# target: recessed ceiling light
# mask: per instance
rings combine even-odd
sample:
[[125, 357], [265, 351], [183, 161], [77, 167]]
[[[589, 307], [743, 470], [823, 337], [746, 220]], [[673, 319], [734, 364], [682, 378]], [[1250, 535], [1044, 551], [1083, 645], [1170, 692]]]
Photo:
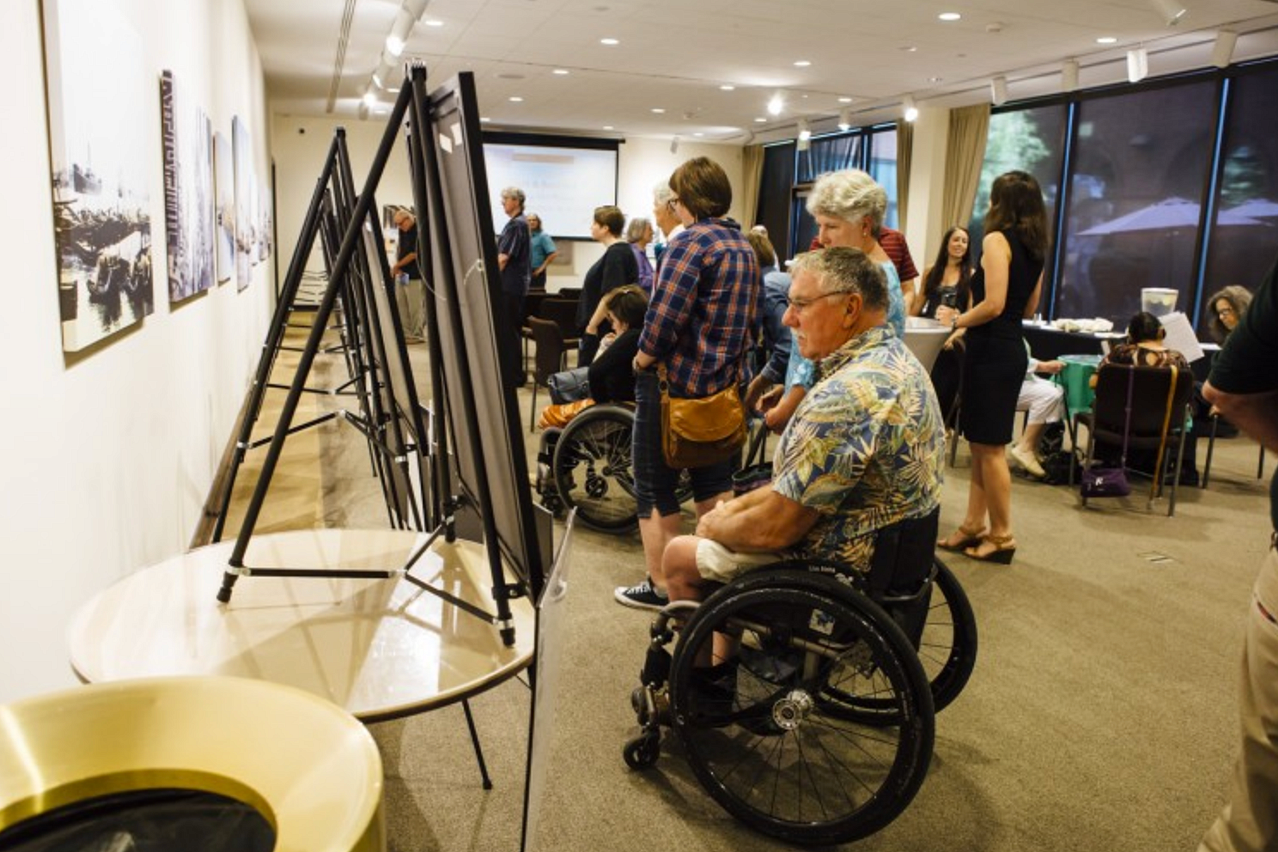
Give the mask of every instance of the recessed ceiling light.
[[735, 90], [736, 86], [729, 84], [719, 85], [720, 90], [725, 91], [731, 91]]
[[436, 28], [443, 27], [445, 23], [441, 20], [435, 19], [428, 19], [423, 22], [425, 26]]
[[909, 46], [904, 46], [899, 49], [904, 52], [908, 52], [912, 53], [917, 51], [917, 47], [912, 45], [907, 45]]
[[666, 109], [662, 108], [652, 108], [651, 111], [655, 114], [664, 114]]
[[480, 118], [480, 122], [482, 123], [486, 123], [491, 122], [491, 117], [481, 116]]
[[775, 94], [769, 101], [767, 105], [767, 110], [769, 114], [775, 116], [780, 114], [783, 108], [784, 104], [783, 100], [780, 94]]
[[693, 136], [698, 137], [703, 137], [705, 133], [701, 132], [694, 132]]
[[524, 79], [524, 74], [505, 72], [496, 74], [499, 79], [512, 80], [520, 80]]
[[1108, 36], [1104, 36], [1096, 39], [1096, 43], [1106, 45], [1110, 44], [1114, 44], [1118, 41], [1116, 37]]
[[618, 45], [620, 43], [618, 39], [609, 37], [600, 39], [600, 43], [605, 45], [612, 46]]
[[939, 20], [950, 22], [961, 20], [961, 14], [956, 12], [943, 12], [938, 15]]
[[614, 126], [610, 125], [605, 125], [602, 129], [606, 131], [610, 131], [614, 130]]
[[512, 96], [508, 98], [510, 102], [518, 103], [523, 102], [524, 99], [520, 96]]
[[938, 76], [933, 76], [928, 78], [928, 81], [932, 83], [937, 83], [941, 82], [943, 78]]
[[798, 60], [793, 63], [795, 67], [807, 67], [811, 66], [811, 62], [807, 60]]
[[554, 69], [552, 73], [555, 75], [564, 76], [570, 73], [567, 69]]
[[369, 107], [373, 107], [377, 102], [377, 97], [375, 93], [370, 90], [363, 95], [362, 99], [364, 104]]
[[850, 103], [854, 100], [850, 97], [839, 97], [837, 102], [845, 104]]
[[387, 87], [386, 90], [389, 93], [396, 94], [400, 92], [400, 87]]
[[763, 117], [757, 117], [753, 119], [755, 123], [766, 123], [767, 119]]

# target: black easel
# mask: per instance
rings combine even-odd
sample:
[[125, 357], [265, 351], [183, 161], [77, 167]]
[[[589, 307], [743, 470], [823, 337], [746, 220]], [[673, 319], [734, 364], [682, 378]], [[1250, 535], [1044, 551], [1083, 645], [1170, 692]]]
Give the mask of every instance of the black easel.
[[[484, 454], [474, 379], [500, 384], [500, 372], [479, 376], [465, 345], [444, 349], [442, 330], [447, 326], [447, 339], [459, 344], [467, 330], [517, 348], [515, 331], [505, 328], [501, 310], [483, 314], [498, 327], [476, 330], [476, 313], [462, 315], [462, 304], [501, 305], [490, 221], [475, 219], [484, 258], [471, 266], [480, 270], [476, 282], [467, 271], [466, 291], [459, 285], [452, 255], [452, 239], [435, 146], [436, 118], [426, 92], [424, 66], [410, 68], [411, 84], [402, 86], [362, 191], [355, 197], [342, 133], [337, 136], [306, 218], [285, 289], [295, 291], [301, 277], [300, 267], [324, 221], [324, 189], [336, 177], [325, 240], [330, 252], [337, 229], [341, 231], [327, 286], [318, 308], [218, 593], [218, 600], [228, 603], [238, 576], [386, 578], [401, 577], [498, 627], [505, 645], [514, 645], [515, 635], [509, 600], [541, 591], [544, 546], [538, 539], [526, 474], [503, 494], [503, 521], [509, 529], [499, 529], [490, 474]], [[360, 380], [367, 383], [368, 401], [359, 417], [347, 412], [346, 419], [366, 434], [378, 460], [394, 521], [431, 532], [403, 566], [377, 570], [248, 566], [244, 559], [286, 438], [299, 429], [291, 424], [322, 339], [340, 296], [344, 298], [347, 334], [358, 338], [369, 367]], [[408, 137], [414, 199], [419, 213], [419, 257], [429, 260], [434, 273], [434, 297], [428, 300], [434, 407], [429, 434], [417, 398], [375, 211], [374, 194], [405, 116], [411, 111], [413, 133]], [[456, 512], [473, 507], [482, 521], [497, 613], [491, 614], [412, 577], [411, 569], [439, 536], [455, 537]], [[478, 122], [472, 77], [462, 74], [460, 88], [447, 93], [462, 100], [470, 156], [478, 152]], [[517, 443], [505, 442], [511, 458], [493, 476], [523, 467], [522, 444], [517, 415], [510, 425]], [[465, 461], [455, 476], [449, 461], [449, 436], [466, 438]], [[483, 171], [471, 176], [471, 206], [488, 195]], [[416, 455], [422, 495], [410, 494], [412, 479], [407, 458]], [[516, 410], [513, 389], [503, 387], [496, 409]], [[507, 582], [502, 557], [516, 570], [517, 582]], [[262, 386], [269, 367], [265, 353], [255, 388]], [[380, 317], [384, 309], [394, 334], [388, 342]], [[279, 310], [268, 341], [283, 333]], [[448, 369], [472, 381], [447, 380]], [[491, 388], [485, 404], [492, 410]]]

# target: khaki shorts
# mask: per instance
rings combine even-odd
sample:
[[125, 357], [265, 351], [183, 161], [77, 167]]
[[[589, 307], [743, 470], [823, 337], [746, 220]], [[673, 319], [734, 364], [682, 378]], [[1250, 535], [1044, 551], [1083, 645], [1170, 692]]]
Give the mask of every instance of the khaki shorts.
[[790, 555], [783, 552], [760, 552], [742, 553], [733, 551], [710, 539], [703, 538], [698, 541], [696, 553], [696, 566], [701, 577], [706, 580], [715, 582], [726, 583], [749, 571], [767, 566], [787, 559]]

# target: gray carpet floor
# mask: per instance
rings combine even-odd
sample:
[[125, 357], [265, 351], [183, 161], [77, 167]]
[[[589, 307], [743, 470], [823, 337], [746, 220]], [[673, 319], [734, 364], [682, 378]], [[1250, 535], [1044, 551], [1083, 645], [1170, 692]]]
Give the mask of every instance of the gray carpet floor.
[[[971, 597], [981, 635], [974, 677], [956, 703], [937, 716], [937, 737], [929, 774], [914, 802], [892, 825], [855, 845], [864, 850], [1191, 850], [1221, 805], [1234, 752], [1241, 625], [1252, 581], [1268, 542], [1267, 483], [1255, 480], [1257, 446], [1245, 437], [1217, 442], [1210, 489], [1182, 488], [1175, 517], [1166, 518], [1164, 502], [1147, 512], [1143, 495], [1080, 506], [1076, 491], [1016, 478], [1012, 506], [1019, 548], [1013, 566], [982, 565], [957, 555], [946, 558]], [[793, 848], [754, 833], [727, 816], [698, 786], [673, 737], [664, 740], [662, 760], [648, 772], [629, 771], [621, 757], [622, 744], [638, 730], [627, 698], [638, 681], [650, 616], [613, 603], [612, 588], [643, 576], [638, 535], [614, 536], [578, 529], [567, 600], [567, 637], [561, 688], [554, 709], [550, 773], [536, 837], [540, 850], [768, 850]], [[510, 681], [471, 702], [495, 789], [483, 791], [460, 706], [370, 727], [385, 757], [388, 834], [395, 852], [518, 850], [529, 696], [526, 683]], [[350, 428], [325, 426], [324, 473], [332, 525], [384, 527], [386, 517], [362, 441]], [[962, 518], [968, 476], [965, 447], [944, 484], [943, 526]], [[529, 398], [525, 389], [518, 393], [526, 430]], [[526, 433], [528, 458], [535, 457], [537, 436]]]

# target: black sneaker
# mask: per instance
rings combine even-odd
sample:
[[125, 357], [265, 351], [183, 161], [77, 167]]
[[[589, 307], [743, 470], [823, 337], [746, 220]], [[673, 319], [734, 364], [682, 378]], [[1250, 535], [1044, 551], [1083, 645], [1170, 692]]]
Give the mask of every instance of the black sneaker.
[[668, 596], [660, 593], [653, 587], [649, 578], [645, 577], [641, 583], [630, 587], [616, 587], [614, 591], [614, 597], [621, 605], [641, 609], [658, 610], [666, 606], [669, 602]]

